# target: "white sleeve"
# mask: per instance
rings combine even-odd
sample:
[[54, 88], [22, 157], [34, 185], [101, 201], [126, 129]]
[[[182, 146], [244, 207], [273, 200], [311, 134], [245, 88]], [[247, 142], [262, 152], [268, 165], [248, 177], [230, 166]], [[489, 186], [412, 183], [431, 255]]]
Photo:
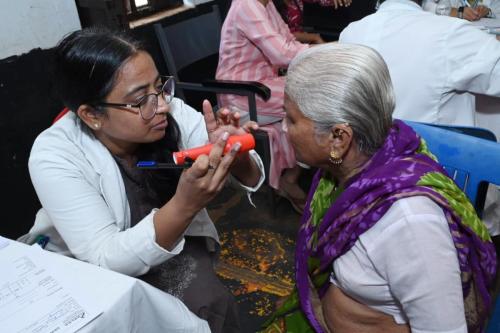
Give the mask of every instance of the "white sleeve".
[[[423, 0], [422, 5], [423, 10], [428, 12], [435, 13], [436, 8], [437, 4], [432, 0]], [[452, 7], [456, 7], [454, 3], [455, 2], [458, 0], [452, 0], [451, 3], [451, 5]]]
[[[400, 303], [413, 333], [442, 332], [452, 333], [467, 332], [464, 309], [461, 279], [457, 253], [453, 243], [447, 222], [441, 209], [428, 199], [435, 212], [409, 215], [391, 223], [377, 238], [368, 251], [370, 259], [379, 272], [389, 284], [391, 293]], [[403, 199], [399, 204], [408, 205]]]
[[500, 16], [500, 0], [491, 0], [488, 7], [491, 9], [492, 14], [494, 14], [493, 18], [494, 17], [499, 18]]
[[449, 75], [447, 84], [450, 90], [461, 91], [465, 91], [493, 96], [500, 96], [500, 42], [492, 35], [480, 30], [469, 23], [463, 22], [459, 22], [450, 31], [446, 38], [445, 46], [443, 53], [447, 60], [446, 64]]
[[84, 169], [78, 166], [76, 162], [68, 160], [68, 155], [47, 151], [35, 153], [31, 156], [29, 162], [29, 169], [31, 178], [39, 199], [49, 218], [71, 252], [78, 259], [115, 271], [132, 276], [137, 276], [145, 273], [153, 266], [157, 265], [179, 253], [184, 246], [183, 240], [171, 252], [167, 251], [156, 244], [152, 212], [132, 228], [121, 231], [117, 224], [117, 219], [103, 197], [99, 189], [99, 179], [96, 177], [96, 184], [91, 184], [82, 173]]

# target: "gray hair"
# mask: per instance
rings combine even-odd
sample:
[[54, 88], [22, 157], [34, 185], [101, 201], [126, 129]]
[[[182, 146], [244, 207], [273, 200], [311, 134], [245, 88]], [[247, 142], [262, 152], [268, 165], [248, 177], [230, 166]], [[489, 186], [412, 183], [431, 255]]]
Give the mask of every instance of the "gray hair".
[[300, 53], [291, 63], [288, 69], [286, 81], [285, 92], [298, 106], [301, 112], [315, 123], [315, 129], [318, 134], [330, 131], [335, 124], [348, 123], [353, 130], [353, 135], [360, 151], [369, 154], [375, 153], [383, 144], [392, 123], [392, 113], [395, 107], [395, 100], [391, 80], [387, 66], [379, 54], [371, 48], [359, 45], [349, 44], [331, 43], [313, 47]]

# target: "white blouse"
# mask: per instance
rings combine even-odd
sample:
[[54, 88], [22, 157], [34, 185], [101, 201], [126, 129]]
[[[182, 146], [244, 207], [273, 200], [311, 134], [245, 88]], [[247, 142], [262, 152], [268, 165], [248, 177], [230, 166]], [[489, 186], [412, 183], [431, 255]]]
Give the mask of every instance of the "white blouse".
[[395, 202], [382, 218], [371, 228], [361, 235], [352, 248], [333, 263], [333, 272], [330, 280], [344, 292], [356, 300], [374, 309], [392, 316], [397, 324], [409, 323], [413, 333], [436, 332], [458, 333], [467, 331], [464, 309], [462, 287], [457, 253], [442, 209], [430, 199], [421, 196], [401, 199]]

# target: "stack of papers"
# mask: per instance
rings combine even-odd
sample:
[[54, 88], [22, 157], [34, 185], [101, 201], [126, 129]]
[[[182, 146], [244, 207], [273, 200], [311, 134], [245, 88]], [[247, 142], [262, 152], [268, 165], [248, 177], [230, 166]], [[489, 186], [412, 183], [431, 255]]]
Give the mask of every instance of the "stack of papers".
[[56, 332], [75, 332], [98, 316], [103, 311], [98, 311], [91, 303], [84, 294], [80, 293], [65, 276], [63, 271], [50, 271], [44, 263], [47, 255], [39, 247], [19, 246], [9, 245], [10, 240], [0, 237], [0, 265], [2, 274], [0, 274], [0, 331], [5, 332], [41, 333]]

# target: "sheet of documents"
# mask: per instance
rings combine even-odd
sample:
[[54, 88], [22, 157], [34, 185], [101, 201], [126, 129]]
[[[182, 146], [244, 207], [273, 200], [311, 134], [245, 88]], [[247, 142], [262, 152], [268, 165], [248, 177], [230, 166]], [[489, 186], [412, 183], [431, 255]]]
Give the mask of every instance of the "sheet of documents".
[[0, 237], [0, 303], [0, 331], [5, 332], [41, 333], [56, 332], [75, 332], [99, 315], [100, 313], [84, 295], [79, 294], [78, 290], [72, 287], [71, 281], [65, 281], [64, 271], [49, 271], [44, 263], [48, 254], [39, 248], [26, 246], [1, 246], [7, 241]]

